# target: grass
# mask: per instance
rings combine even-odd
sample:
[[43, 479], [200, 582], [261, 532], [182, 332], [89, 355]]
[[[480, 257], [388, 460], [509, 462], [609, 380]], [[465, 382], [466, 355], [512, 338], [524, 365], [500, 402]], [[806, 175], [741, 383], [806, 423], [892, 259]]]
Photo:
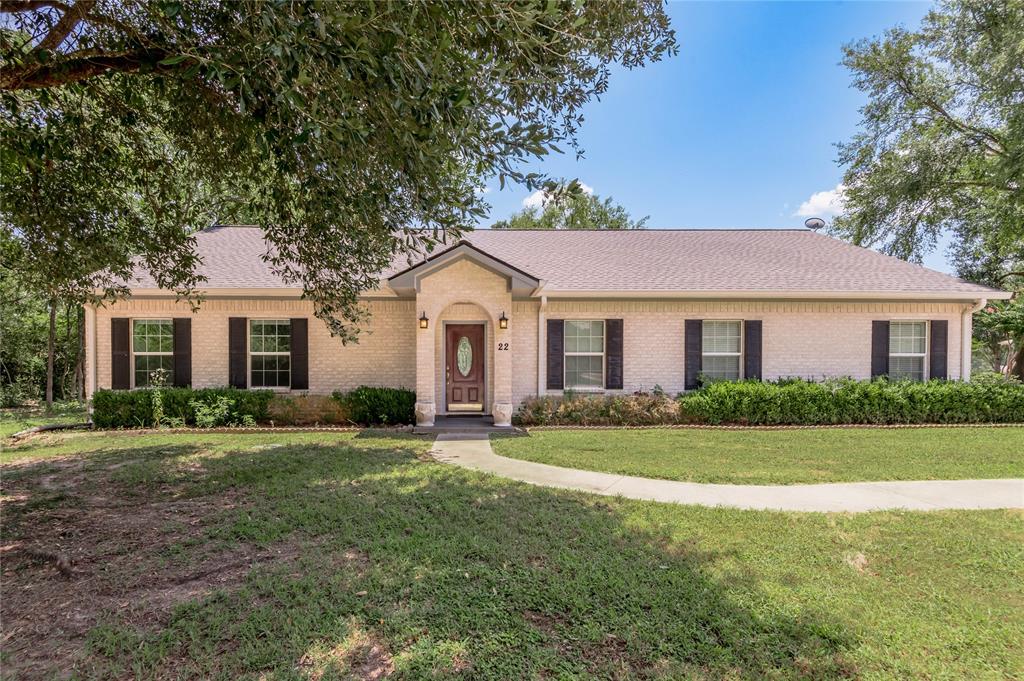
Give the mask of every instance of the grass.
[[[0, 581], [5, 609], [1, 655], [7, 675], [139, 678], [523, 678], [775, 679], [798, 678], [1010, 678], [1024, 674], [1020, 635], [1024, 625], [1024, 515], [1015, 511], [842, 514], [798, 514], [709, 509], [613, 499], [524, 485], [432, 462], [422, 457], [430, 442], [415, 437], [377, 434], [242, 434], [112, 435], [83, 433], [42, 436], [18, 445], [19, 458], [2, 469], [5, 556]], [[40, 549], [61, 550], [71, 558], [74, 575], [62, 578]]]
[[492, 439], [493, 448], [503, 456], [566, 467], [653, 478], [709, 483], [780, 484], [861, 481], [1000, 478], [1024, 477], [1024, 428], [977, 428], [766, 430], [567, 430], [535, 431], [528, 437]]
[[18, 432], [40, 425], [82, 423], [88, 421], [88, 414], [84, 407], [77, 402], [59, 402], [54, 404], [53, 412], [47, 413], [45, 406], [21, 407], [0, 409], [0, 439], [8, 437]]

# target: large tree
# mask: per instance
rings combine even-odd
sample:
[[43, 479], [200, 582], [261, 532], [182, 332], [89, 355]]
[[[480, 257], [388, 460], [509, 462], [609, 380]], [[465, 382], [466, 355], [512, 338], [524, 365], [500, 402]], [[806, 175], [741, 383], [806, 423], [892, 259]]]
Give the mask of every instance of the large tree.
[[846, 48], [844, 62], [855, 74], [854, 84], [870, 98], [862, 113], [861, 131], [840, 148], [840, 162], [845, 165], [845, 212], [832, 227], [834, 232], [859, 244], [872, 246], [916, 262], [933, 249], [944, 232], [951, 233], [959, 250], [985, 245], [984, 268], [1007, 271], [1014, 267], [1013, 259], [1024, 249], [1024, 3], [1019, 0], [945, 0], [928, 14], [919, 30], [892, 29], [881, 38], [861, 41]]
[[[149, 0], [3, 0], [0, 10], [8, 16], [0, 29], [0, 82], [4, 196], [20, 198], [0, 206], [3, 227], [31, 260], [41, 246], [102, 263], [113, 274], [124, 273], [134, 254], [164, 286], [188, 295], [201, 285], [194, 275], [191, 233], [212, 220], [257, 222], [265, 227], [272, 248], [266, 257], [287, 278], [301, 285], [320, 317], [345, 339], [351, 338], [360, 315], [357, 297], [392, 258], [466, 229], [487, 211], [478, 187], [493, 176], [538, 187], [548, 178], [522, 171], [522, 162], [565, 146], [574, 150], [583, 105], [606, 90], [612, 63], [636, 68], [675, 52], [674, 36], [660, 1], [470, 3], [429, 0], [385, 3], [363, 1]], [[116, 289], [117, 276], [99, 283]], [[90, 270], [84, 259], [74, 273]]]
[[527, 206], [506, 219], [493, 224], [491, 229], [574, 230], [622, 230], [645, 229], [648, 216], [637, 220], [632, 218], [626, 208], [614, 202], [611, 196], [603, 199], [591, 192], [585, 191], [577, 181], [567, 182], [563, 180], [555, 183], [549, 191], [538, 194], [542, 197], [541, 206]]

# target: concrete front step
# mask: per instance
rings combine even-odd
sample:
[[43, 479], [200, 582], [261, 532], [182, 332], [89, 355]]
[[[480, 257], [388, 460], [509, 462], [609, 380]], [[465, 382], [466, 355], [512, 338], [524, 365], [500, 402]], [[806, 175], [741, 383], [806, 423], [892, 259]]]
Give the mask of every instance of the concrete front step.
[[438, 434], [442, 433], [455, 434], [486, 434], [494, 432], [502, 433], [517, 432], [518, 430], [511, 427], [501, 427], [495, 426], [492, 418], [485, 416], [437, 416], [433, 426], [415, 426], [412, 432], [420, 434]]
[[503, 433], [525, 433], [524, 430], [511, 427], [499, 427], [495, 426], [479, 427], [462, 427], [440, 426], [418, 426], [414, 427], [412, 433], [417, 434], [476, 434]]

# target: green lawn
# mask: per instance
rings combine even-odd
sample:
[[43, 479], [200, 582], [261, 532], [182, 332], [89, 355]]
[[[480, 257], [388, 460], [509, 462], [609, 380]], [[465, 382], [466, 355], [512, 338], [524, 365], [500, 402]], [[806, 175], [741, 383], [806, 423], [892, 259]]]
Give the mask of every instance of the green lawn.
[[[0, 653], [6, 676], [108, 678], [443, 678], [498, 679], [560, 678], [731, 679], [838, 678], [1010, 678], [1024, 676], [1024, 516], [1019, 512], [902, 512], [841, 515], [752, 512], [637, 502], [534, 487], [431, 462], [423, 456], [430, 442], [410, 436], [359, 434], [237, 434], [115, 435], [78, 433], [38, 437], [18, 445], [2, 472], [4, 557], [0, 565], [0, 593], [4, 606]], [[65, 578], [55, 567], [61, 553], [71, 561]]]
[[858, 481], [999, 478], [1024, 477], [1024, 428], [978, 428], [766, 430], [567, 430], [535, 431], [528, 437], [496, 437], [491, 440], [495, 452], [503, 456], [567, 467], [646, 477], [697, 482], [752, 484], [783, 484]]
[[76, 402], [55, 403], [53, 412], [47, 413], [44, 407], [28, 407], [8, 409], [0, 409], [0, 439], [8, 437], [16, 433], [36, 426], [54, 424], [84, 423], [89, 420], [88, 414], [83, 406]]

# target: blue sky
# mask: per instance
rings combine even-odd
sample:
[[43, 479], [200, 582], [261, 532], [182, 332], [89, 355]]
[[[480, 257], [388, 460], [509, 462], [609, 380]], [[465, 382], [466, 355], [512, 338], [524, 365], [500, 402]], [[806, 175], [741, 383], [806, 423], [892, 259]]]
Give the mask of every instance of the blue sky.
[[[842, 45], [858, 39], [879, 35], [896, 24], [915, 29], [930, 6], [924, 2], [674, 2], [668, 8], [681, 50], [677, 56], [636, 71], [616, 69], [607, 94], [587, 107], [580, 138], [586, 157], [578, 162], [572, 154], [554, 155], [529, 166], [555, 176], [577, 177], [601, 196], [611, 195], [636, 217], [650, 215], [650, 228], [719, 227], [802, 227], [801, 206], [817, 193], [833, 191], [843, 175], [836, 163], [836, 142], [845, 141], [855, 132], [864, 96], [851, 87], [851, 74], [840, 64]], [[530, 191], [514, 185], [499, 192], [496, 181], [486, 196], [493, 209], [482, 227], [521, 208]], [[949, 271], [942, 247], [925, 260], [926, 266]], [[826, 217], [827, 195], [820, 195], [805, 211]]]

